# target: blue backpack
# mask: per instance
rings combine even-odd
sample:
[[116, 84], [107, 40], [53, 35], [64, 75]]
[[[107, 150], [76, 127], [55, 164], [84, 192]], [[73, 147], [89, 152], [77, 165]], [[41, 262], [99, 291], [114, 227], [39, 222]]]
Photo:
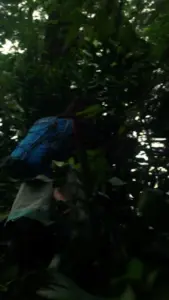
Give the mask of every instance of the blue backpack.
[[67, 160], [71, 156], [74, 149], [74, 132], [73, 128], [74, 124], [73, 120], [71, 119], [52, 117], [48, 117], [39, 120], [31, 127], [26, 136], [18, 145], [12, 153], [10, 157], [10, 163], [12, 168], [13, 177], [22, 177], [20, 178], [36, 176], [40, 174], [44, 174], [49, 176], [51, 171], [50, 167], [52, 160], [63, 161]]

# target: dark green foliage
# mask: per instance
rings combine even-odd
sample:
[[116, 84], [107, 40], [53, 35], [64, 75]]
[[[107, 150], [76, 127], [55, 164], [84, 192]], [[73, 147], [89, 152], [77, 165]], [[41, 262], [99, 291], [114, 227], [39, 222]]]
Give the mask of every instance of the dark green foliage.
[[[167, 0], [141, 1], [136, 0], [92, 1], [80, 1], [75, 0], [55, 1], [28, 0], [24, 1], [5, 0], [0, 2], [0, 42], [2, 46], [8, 38], [14, 45], [14, 52], [0, 53], [0, 157], [2, 162], [36, 119], [44, 116], [64, 114], [66, 110], [68, 115], [77, 114], [81, 118], [86, 118], [96, 126], [98, 132], [96, 140], [88, 128], [84, 134], [85, 138], [80, 141], [75, 160], [76, 169], [79, 169], [79, 160], [81, 164], [82, 179], [88, 199], [82, 208], [88, 219], [81, 223], [73, 215], [68, 222], [72, 231], [77, 230], [77, 237], [62, 254], [60, 271], [72, 278], [83, 288], [98, 296], [89, 295], [67, 282], [66, 288], [57, 286], [63, 279], [58, 277], [52, 289], [49, 283], [48, 296], [54, 299], [97, 298], [105, 296], [122, 300], [147, 299], [168, 299], [168, 262], [169, 212], [168, 195], [169, 177], [168, 170], [169, 158], [168, 151], [169, 123], [168, 118], [169, 106], [168, 102], [169, 92], [168, 86], [169, 54], [168, 38], [169, 26], [169, 5]], [[35, 292], [31, 296], [27, 293], [32, 283], [30, 278], [23, 283], [23, 278], [9, 284], [16, 277], [13, 271], [9, 271], [10, 276], [7, 276], [2, 266], [0, 291], [5, 299], [33, 299]], [[12, 180], [3, 168], [0, 173], [0, 201], [2, 219], [6, 215], [15, 196], [19, 183]], [[110, 199], [102, 197], [98, 192], [105, 193]], [[90, 197], [93, 190], [95, 196]], [[64, 293], [70, 289], [70, 293]]]

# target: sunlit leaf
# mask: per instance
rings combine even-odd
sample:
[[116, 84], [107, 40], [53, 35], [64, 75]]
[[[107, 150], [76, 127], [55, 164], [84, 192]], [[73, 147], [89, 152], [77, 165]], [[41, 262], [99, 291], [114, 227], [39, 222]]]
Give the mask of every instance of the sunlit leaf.
[[102, 106], [98, 104], [90, 106], [88, 108], [81, 112], [77, 113], [78, 117], [79, 116], [93, 117], [101, 113], [103, 110]]

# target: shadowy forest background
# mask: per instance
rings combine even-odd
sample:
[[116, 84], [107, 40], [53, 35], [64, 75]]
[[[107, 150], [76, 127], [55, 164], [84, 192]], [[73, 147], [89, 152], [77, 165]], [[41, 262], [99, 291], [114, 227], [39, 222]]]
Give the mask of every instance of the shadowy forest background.
[[[110, 0], [68, 0], [27, 0], [23, 1], [13, 0], [0, 0], [0, 7], [0, 159], [9, 155], [15, 146], [35, 120], [39, 118], [63, 113], [71, 103], [77, 102], [78, 111], [98, 124], [105, 136], [95, 149], [90, 149], [89, 139], [87, 153], [94, 191], [105, 191], [105, 182], [116, 176], [116, 185], [125, 183], [118, 199], [112, 199], [124, 214], [121, 219], [116, 219], [112, 212], [113, 228], [129, 228], [117, 237], [121, 241], [113, 244], [110, 257], [102, 253], [103, 262], [102, 276], [105, 272], [106, 283], [100, 292], [100, 282], [94, 292], [90, 286], [89, 292], [101, 297], [106, 296], [112, 299], [132, 300], [137, 299], [168, 299], [169, 295], [168, 281], [169, 251], [169, 204], [168, 200], [169, 186], [169, 154], [168, 150], [169, 136], [169, 2], [165, 0]], [[0, 208], [2, 216], [10, 209], [18, 188], [18, 183], [13, 181], [8, 175], [0, 172]], [[144, 220], [138, 222], [140, 197], [144, 194], [142, 205]], [[97, 205], [97, 200], [91, 214], [94, 221]], [[70, 297], [70, 293], [66, 299], [75, 299], [77, 295], [75, 290]], [[96, 296], [78, 294], [78, 298], [88, 298]], [[93, 248], [87, 245], [78, 251], [85, 251]], [[62, 295], [56, 292], [54, 299], [63, 299]], [[11, 49], [6, 52], [6, 45], [11, 41]], [[107, 273], [107, 265], [112, 270]]]

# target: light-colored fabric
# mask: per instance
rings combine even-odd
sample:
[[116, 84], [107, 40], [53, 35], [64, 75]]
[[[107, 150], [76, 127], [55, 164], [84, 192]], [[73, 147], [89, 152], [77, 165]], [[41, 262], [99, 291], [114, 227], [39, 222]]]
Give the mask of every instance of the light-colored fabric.
[[65, 184], [61, 187], [53, 188], [53, 180], [43, 175], [40, 175], [21, 184], [19, 191], [15, 199], [8, 217], [7, 221], [14, 221], [22, 217], [27, 217], [41, 222], [46, 225], [53, 223], [56, 219], [56, 209], [57, 205], [54, 199], [57, 201], [68, 201], [70, 202], [78, 200], [84, 200], [85, 196], [81, 182], [80, 182], [76, 173], [74, 170], [70, 169], [67, 174]]
[[37, 220], [45, 224], [49, 224], [51, 222], [50, 217], [50, 213], [52, 197], [53, 189], [53, 181], [47, 177], [45, 176], [39, 176], [37, 177], [21, 184], [19, 191], [15, 199], [12, 207], [8, 217], [8, 221], [13, 221], [21, 217], [26, 217]]

